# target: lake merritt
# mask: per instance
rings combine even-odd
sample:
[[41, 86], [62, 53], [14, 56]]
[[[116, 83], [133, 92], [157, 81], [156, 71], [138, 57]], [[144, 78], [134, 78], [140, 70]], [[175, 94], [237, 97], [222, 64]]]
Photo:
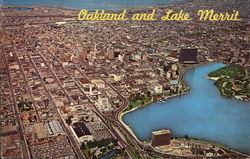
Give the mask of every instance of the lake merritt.
[[207, 73], [208, 73], [226, 65], [225, 64], [219, 63], [217, 64], [211, 64], [204, 66], [197, 67], [186, 72], [184, 76], [185, 82], [189, 85], [191, 92], [180, 96], [168, 99], [165, 104], [152, 103], [147, 106], [137, 109], [124, 115], [123, 120], [133, 131], [139, 140], [147, 140], [151, 138], [151, 132], [160, 129], [171, 129], [174, 137], [183, 137], [185, 134], [191, 137], [210, 141], [220, 143], [244, 153], [250, 154], [250, 106], [249, 102], [239, 101], [222, 97], [214, 84], [214, 81], [206, 78]]

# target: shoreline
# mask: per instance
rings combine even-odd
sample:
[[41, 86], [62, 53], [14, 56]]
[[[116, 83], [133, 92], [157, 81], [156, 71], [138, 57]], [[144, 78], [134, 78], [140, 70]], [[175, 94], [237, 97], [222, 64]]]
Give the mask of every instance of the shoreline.
[[[172, 140], [184, 141], [182, 140], [189, 141], [197, 143], [209, 144], [216, 147], [220, 148], [225, 151], [226, 149], [226, 151], [230, 151], [243, 156], [247, 158], [249, 158], [250, 156], [250, 154], [246, 154], [235, 149], [233, 149], [229, 147], [228, 146], [217, 142], [205, 140], [204, 139], [192, 138], [186, 139], [183, 137], [177, 137], [174, 139]], [[155, 148], [153, 149], [160, 151], [161, 153], [168, 154], [168, 153], [163, 150], [162, 150]], [[198, 156], [194, 156], [192, 157], [196, 157]], [[191, 157], [193, 156], [188, 156]]]
[[207, 73], [206, 78], [209, 79], [210, 79], [215, 81], [219, 79], [219, 77], [209, 77]]
[[[222, 93], [220, 88], [216, 86], [216, 87], [219, 91], [220, 92], [220, 96], [224, 97], [225, 98], [234, 100], [239, 101], [247, 102], [250, 100], [246, 100], [234, 97], [228, 97], [226, 96]], [[216, 81], [220, 78], [218, 77], [210, 77], [207, 75], [206, 74], [206, 78], [212, 80]]]
[[[138, 139], [138, 138], [130, 127], [123, 121], [122, 117], [128, 113], [129, 113], [135, 110], [145, 107], [150, 105], [150, 104], [155, 102], [152, 98], [149, 102], [144, 104], [144, 105], [133, 108], [124, 112], [122, 112], [118, 115], [118, 119], [121, 124], [125, 127], [136, 140], [138, 142], [142, 144], [144, 144], [144, 142], [148, 141], [146, 140], [142, 140]], [[164, 100], [167, 100], [169, 98], [177, 97], [188, 93], [192, 91], [190, 89], [189, 91], [181, 93], [182, 94], [176, 94], [169, 96], [163, 96]]]

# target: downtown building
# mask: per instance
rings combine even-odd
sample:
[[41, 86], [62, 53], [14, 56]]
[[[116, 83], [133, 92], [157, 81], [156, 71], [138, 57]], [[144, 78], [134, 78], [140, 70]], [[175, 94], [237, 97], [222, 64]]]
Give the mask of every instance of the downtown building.
[[171, 140], [171, 136], [172, 132], [169, 130], [158, 130], [160, 131], [156, 131], [152, 132], [152, 140], [151, 145], [154, 147], [166, 145], [169, 145]]
[[179, 62], [183, 64], [196, 64], [197, 62], [197, 57], [198, 49], [181, 49], [180, 52]]

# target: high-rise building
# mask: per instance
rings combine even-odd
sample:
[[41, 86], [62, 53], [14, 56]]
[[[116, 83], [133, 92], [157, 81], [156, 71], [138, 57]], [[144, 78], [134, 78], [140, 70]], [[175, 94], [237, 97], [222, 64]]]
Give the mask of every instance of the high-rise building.
[[180, 52], [179, 62], [185, 64], [193, 64], [197, 63], [197, 58], [196, 60], [197, 54], [197, 49], [181, 49]]
[[158, 146], [169, 145], [171, 140], [171, 134], [172, 134], [170, 130], [158, 130], [160, 131], [156, 131], [152, 132], [152, 140], [151, 145], [154, 147]]

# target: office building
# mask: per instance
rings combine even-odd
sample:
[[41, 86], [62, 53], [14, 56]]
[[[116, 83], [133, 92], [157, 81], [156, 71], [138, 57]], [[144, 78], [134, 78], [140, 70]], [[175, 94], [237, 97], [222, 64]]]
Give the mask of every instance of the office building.
[[171, 134], [172, 134], [170, 130], [158, 130], [160, 131], [156, 131], [152, 132], [152, 141], [151, 145], [154, 147], [166, 145], [169, 145], [171, 140]]

